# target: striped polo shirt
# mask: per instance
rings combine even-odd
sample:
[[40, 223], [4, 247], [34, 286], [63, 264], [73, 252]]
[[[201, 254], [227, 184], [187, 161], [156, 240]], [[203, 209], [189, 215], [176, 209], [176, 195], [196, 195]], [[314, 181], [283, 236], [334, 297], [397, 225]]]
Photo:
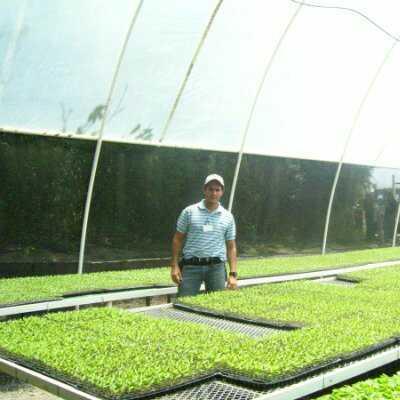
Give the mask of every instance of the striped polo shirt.
[[220, 205], [214, 211], [209, 211], [205, 205], [204, 199], [198, 203], [192, 205], [185, 208], [180, 215], [177, 222], [177, 231], [187, 234], [183, 251], [184, 258], [197, 257], [219, 257], [221, 260], [226, 261], [226, 240], [235, 240], [236, 234], [236, 228], [233, 216], [230, 212]]

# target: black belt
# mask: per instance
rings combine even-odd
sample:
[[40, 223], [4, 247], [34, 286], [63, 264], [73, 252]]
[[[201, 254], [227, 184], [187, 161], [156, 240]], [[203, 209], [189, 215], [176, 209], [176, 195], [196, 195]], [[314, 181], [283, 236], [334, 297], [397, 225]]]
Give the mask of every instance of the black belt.
[[194, 257], [190, 258], [183, 258], [180, 263], [182, 266], [185, 265], [209, 265], [218, 264], [224, 262], [218, 257], [207, 257], [201, 258], [197, 257]]

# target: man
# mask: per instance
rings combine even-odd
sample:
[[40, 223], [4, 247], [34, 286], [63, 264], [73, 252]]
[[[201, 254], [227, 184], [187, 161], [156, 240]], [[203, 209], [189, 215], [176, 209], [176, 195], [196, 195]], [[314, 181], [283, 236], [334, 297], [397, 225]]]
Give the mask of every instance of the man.
[[[173, 239], [172, 252], [171, 279], [178, 285], [178, 296], [190, 296], [198, 294], [202, 283], [204, 282], [206, 291], [209, 292], [224, 289], [226, 280], [225, 262], [228, 260], [230, 271], [227, 284], [228, 289], [237, 289], [237, 270], [235, 237], [236, 233], [235, 221], [231, 213], [220, 205], [220, 200], [224, 191], [224, 179], [215, 173], [206, 177], [203, 188], [204, 196], [203, 200], [184, 209], [177, 220], [177, 229]], [[178, 259], [183, 246], [183, 259], [178, 263]]]

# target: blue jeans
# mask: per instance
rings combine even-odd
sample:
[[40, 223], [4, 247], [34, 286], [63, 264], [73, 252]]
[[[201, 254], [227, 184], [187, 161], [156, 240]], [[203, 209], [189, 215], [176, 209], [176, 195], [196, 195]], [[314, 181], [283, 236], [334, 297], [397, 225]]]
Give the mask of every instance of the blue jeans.
[[218, 263], [220, 264], [208, 265], [185, 265], [182, 269], [182, 281], [178, 288], [178, 297], [187, 296], [193, 296], [199, 293], [201, 284], [204, 282], [206, 292], [210, 292], [224, 289], [227, 276], [226, 274], [225, 263]]

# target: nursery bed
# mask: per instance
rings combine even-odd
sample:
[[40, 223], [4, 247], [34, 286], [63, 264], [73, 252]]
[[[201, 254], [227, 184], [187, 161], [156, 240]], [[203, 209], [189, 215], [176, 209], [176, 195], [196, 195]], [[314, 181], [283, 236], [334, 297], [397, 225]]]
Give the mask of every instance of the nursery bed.
[[[6, 306], [44, 301], [44, 299], [54, 300], [70, 294], [79, 295], [97, 292], [106, 292], [110, 290], [124, 290], [136, 287], [164, 285], [171, 285], [169, 269], [165, 268], [141, 269], [126, 271], [120, 271], [65, 275], [44, 276], [40, 277], [10, 278], [0, 279], [0, 306]], [[373, 263], [392, 261], [400, 261], [400, 248], [395, 248], [378, 249], [355, 251], [340, 253], [334, 253], [323, 256], [318, 255], [289, 257], [280, 257], [264, 259], [249, 259], [239, 260], [239, 271], [241, 279], [279, 276], [285, 274], [296, 274], [314, 271], [324, 271], [335, 268], [345, 268]]]
[[254, 340], [243, 335], [219, 330], [193, 323], [152, 318], [141, 314], [106, 308], [54, 314], [43, 317], [33, 317], [0, 323], [0, 341], [4, 355], [31, 362], [47, 371], [56, 371], [95, 390], [95, 395], [137, 395], [175, 387], [200, 376], [209, 376], [217, 371], [225, 378], [229, 377], [238, 383], [255, 385], [263, 390], [309, 377], [376, 353], [397, 345], [400, 326], [397, 311], [400, 295], [396, 282], [390, 289], [389, 282], [398, 281], [400, 268], [392, 267], [354, 273], [361, 282], [353, 288], [329, 285], [317, 285], [313, 282], [293, 282], [245, 288], [234, 292], [227, 291], [180, 299], [183, 303], [215, 312], [227, 313], [250, 319], [264, 319], [282, 324], [303, 324], [303, 328], [276, 335], [271, 335]]
[[[43, 302], [38, 301], [21, 303], [16, 305], [10, 304], [6, 306], [0, 306], [0, 317], [14, 316], [14, 315], [67, 308], [106, 303], [107, 305], [111, 305], [115, 302], [128, 301], [132, 299], [147, 299], [149, 302], [151, 298], [165, 295], [172, 296], [177, 293], [176, 287], [167, 285], [156, 284], [146, 289], [143, 286], [139, 288], [123, 288], [109, 289], [105, 292], [87, 295], [77, 292], [75, 297], [56, 298]], [[266, 277], [240, 279], [238, 283], [239, 287], [253, 286], [268, 283], [276, 283], [286, 281], [292, 281], [308, 279], [314, 279], [326, 277], [333, 277], [340, 274], [340, 279], [355, 280], [352, 278], [344, 278], [343, 273], [373, 269], [383, 268], [398, 265], [398, 261], [386, 261], [386, 262], [341, 268], [316, 272], [312, 272]]]

